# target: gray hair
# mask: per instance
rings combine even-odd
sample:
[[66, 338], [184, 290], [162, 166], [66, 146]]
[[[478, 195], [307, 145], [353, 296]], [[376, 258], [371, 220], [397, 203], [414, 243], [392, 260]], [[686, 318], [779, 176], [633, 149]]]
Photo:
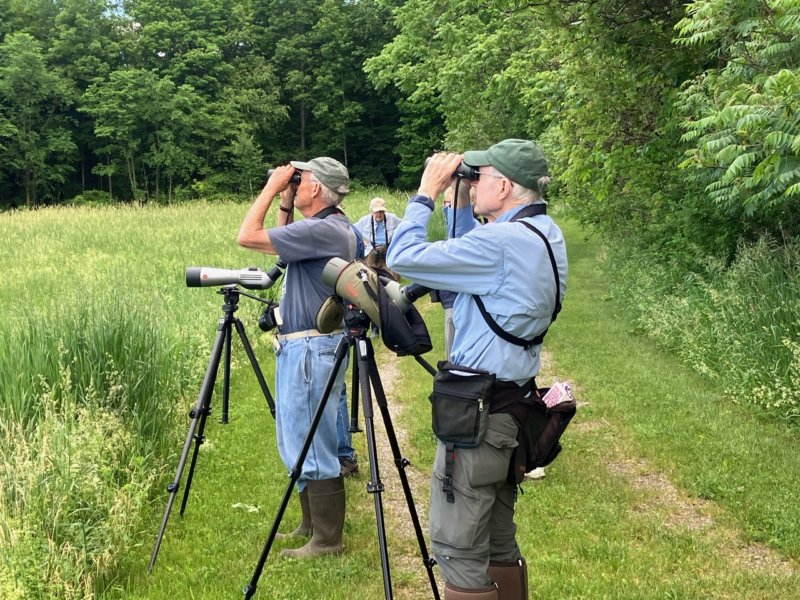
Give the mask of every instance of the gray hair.
[[311, 173], [311, 181], [314, 182], [319, 183], [321, 187], [321, 196], [324, 206], [338, 206], [345, 196], [338, 194], [323, 184], [312, 171]]
[[542, 193], [512, 181], [512, 197], [515, 199], [520, 201], [524, 204], [531, 204], [542, 199], [545, 190], [550, 181], [549, 176], [542, 176], [537, 181], [538, 188]]

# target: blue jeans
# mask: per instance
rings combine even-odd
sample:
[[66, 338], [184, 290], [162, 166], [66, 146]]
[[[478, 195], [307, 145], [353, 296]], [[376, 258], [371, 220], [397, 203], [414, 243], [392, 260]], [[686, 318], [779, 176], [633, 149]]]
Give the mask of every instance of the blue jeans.
[[[297, 461], [334, 364], [335, 350], [343, 335], [339, 333], [329, 335], [294, 339], [280, 343], [276, 353], [276, 419], [277, 443], [280, 456], [287, 468], [291, 470]], [[304, 490], [307, 480], [324, 480], [338, 477], [341, 473], [337, 452], [337, 413], [348, 360], [346, 356], [337, 374], [322, 416], [303, 464], [297, 484], [298, 491]]]
[[355, 457], [355, 450], [352, 446], [352, 438], [350, 430], [350, 423], [348, 407], [347, 385], [343, 385], [339, 401], [339, 405], [337, 417], [337, 435], [338, 449], [337, 453], [338, 457], [353, 461]]

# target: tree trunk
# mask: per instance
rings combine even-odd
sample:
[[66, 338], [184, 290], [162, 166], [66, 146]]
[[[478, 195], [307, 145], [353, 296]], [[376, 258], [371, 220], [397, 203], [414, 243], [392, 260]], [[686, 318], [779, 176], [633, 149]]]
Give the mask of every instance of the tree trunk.
[[135, 200], [136, 192], [136, 179], [134, 167], [134, 162], [132, 158], [126, 157], [126, 164], [128, 172], [129, 180], [131, 188], [131, 192]]
[[30, 210], [34, 205], [34, 201], [32, 185], [32, 180], [31, 173], [30, 169], [25, 169], [24, 176], [24, 185], [26, 192], [26, 205]]
[[305, 151], [305, 101], [301, 101], [299, 109], [300, 111], [300, 147], [301, 151]]

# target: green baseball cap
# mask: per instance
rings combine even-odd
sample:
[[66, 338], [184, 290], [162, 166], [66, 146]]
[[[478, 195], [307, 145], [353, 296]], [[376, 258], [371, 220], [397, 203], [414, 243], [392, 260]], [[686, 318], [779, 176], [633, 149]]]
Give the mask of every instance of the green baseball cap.
[[295, 161], [289, 162], [292, 166], [301, 171], [311, 171], [321, 183], [334, 192], [340, 195], [346, 195], [349, 191], [349, 174], [347, 169], [342, 163], [330, 157], [318, 157], [307, 162]]
[[472, 167], [491, 166], [512, 181], [530, 189], [539, 191], [538, 178], [548, 175], [548, 166], [544, 154], [538, 145], [532, 141], [519, 139], [507, 139], [493, 145], [484, 151], [468, 151], [464, 153], [463, 162]]

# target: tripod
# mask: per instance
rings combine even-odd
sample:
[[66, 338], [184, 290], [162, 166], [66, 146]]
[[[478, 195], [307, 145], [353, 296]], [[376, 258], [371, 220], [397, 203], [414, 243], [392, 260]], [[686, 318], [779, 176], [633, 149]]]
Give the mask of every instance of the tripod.
[[175, 497], [180, 487], [180, 482], [191, 446], [195, 443], [179, 515], [183, 516], [187, 503], [200, 446], [205, 440], [204, 434], [207, 416], [211, 413], [211, 399], [224, 347], [223, 407], [220, 423], [228, 424], [232, 330], [235, 326], [259, 383], [271, 414], [275, 417], [275, 404], [241, 322], [234, 314], [238, 308], [239, 297], [242, 295], [266, 303], [263, 299], [239, 290], [234, 284], [220, 288], [217, 293], [222, 294], [225, 301], [222, 306], [223, 316], [218, 322], [217, 333], [197, 401], [188, 414], [192, 418], [174, 479], [167, 487], [169, 497], [148, 568], [148, 572], [152, 570], [157, 558], [163, 536]]
[[[427, 571], [434, 598], [439, 600], [439, 594], [433, 571], [436, 561], [429, 556], [405, 470], [411, 463], [401, 455], [374, 355], [372, 343], [366, 334], [369, 327], [369, 318], [360, 310], [350, 304], [346, 309], [345, 320], [345, 335], [336, 347], [333, 368], [326, 383], [322, 398], [317, 408], [298, 457], [290, 473], [290, 481], [252, 577], [243, 592], [246, 599], [252, 598], [256, 591], [258, 581], [276, 536], [294, 487], [300, 476], [303, 464], [328, 401], [339, 370], [343, 364], [349, 348], [353, 349], [354, 356], [353, 367], [354, 371], [353, 380], [358, 379], [358, 385], [352, 389], [355, 395], [360, 388], [365, 426], [370, 467], [370, 479], [366, 488], [374, 497], [385, 599], [393, 598], [382, 502], [383, 483], [380, 478], [375, 437], [371, 388], [375, 391], [375, 396], [384, 424], [420, 549], [423, 564]], [[427, 364], [424, 360], [415, 355], [420, 364]], [[427, 365], [429, 372], [434, 370]]]

